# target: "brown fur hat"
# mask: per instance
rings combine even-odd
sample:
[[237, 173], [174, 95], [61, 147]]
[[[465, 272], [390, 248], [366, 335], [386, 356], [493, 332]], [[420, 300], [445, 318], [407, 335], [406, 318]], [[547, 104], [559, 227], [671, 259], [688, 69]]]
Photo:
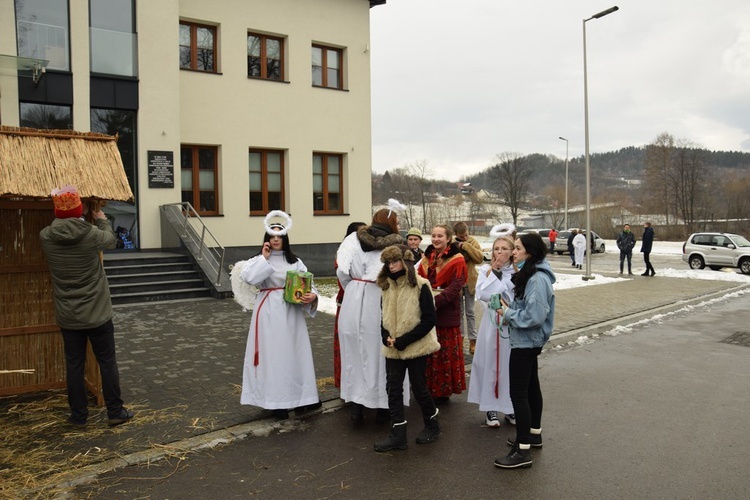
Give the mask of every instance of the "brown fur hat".
[[381, 260], [384, 264], [382, 269], [377, 278], [377, 284], [384, 290], [388, 289], [389, 285], [388, 281], [388, 277], [390, 273], [388, 263], [398, 260], [402, 261], [406, 274], [407, 279], [410, 286], [417, 286], [415, 266], [413, 252], [405, 245], [399, 244], [386, 247], [381, 254]]

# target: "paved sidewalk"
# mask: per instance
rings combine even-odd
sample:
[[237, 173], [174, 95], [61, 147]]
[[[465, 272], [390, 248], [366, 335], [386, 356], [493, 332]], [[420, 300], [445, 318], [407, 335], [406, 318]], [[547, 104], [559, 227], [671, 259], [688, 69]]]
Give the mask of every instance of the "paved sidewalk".
[[[231, 300], [209, 300], [119, 306], [115, 308], [116, 338], [124, 400], [138, 411], [135, 420], [111, 432], [100, 434], [93, 443], [82, 430], [79, 438], [66, 441], [71, 456], [97, 448], [95, 462], [103, 462], [117, 456], [122, 457], [120, 465], [153, 458], [165, 449], [162, 445], [177, 446], [180, 441], [268, 417], [270, 412], [239, 404], [239, 388], [250, 316]], [[624, 279], [613, 283], [563, 290], [556, 292], [557, 306], [553, 344], [563, 344], [581, 335], [588, 335], [610, 329], [619, 324], [627, 324], [737, 289], [750, 285], [728, 282], [657, 277]], [[333, 404], [338, 400], [338, 390], [332, 384], [333, 316], [320, 313], [313, 319], [308, 319], [321, 400]], [[0, 400], [0, 415], [15, 401], [12, 397]], [[89, 426], [105, 427], [103, 414], [100, 421], [90, 422]], [[57, 440], [56, 433], [46, 433], [46, 439]], [[53, 415], [62, 422], [66, 414]]]

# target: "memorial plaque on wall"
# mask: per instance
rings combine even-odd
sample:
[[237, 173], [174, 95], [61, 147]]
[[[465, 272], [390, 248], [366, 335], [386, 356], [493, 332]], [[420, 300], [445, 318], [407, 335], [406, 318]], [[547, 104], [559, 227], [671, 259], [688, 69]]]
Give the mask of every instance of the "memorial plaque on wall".
[[148, 188], [174, 188], [174, 151], [147, 151], [148, 167]]

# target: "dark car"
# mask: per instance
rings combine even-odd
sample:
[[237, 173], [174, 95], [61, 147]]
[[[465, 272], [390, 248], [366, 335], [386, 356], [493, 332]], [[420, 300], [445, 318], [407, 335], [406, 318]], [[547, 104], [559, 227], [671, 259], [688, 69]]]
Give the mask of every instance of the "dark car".
[[[571, 233], [571, 230], [564, 230], [559, 232], [557, 238], [555, 246], [555, 253], [561, 255], [568, 252], [567, 240]], [[605, 253], [605, 241], [593, 231], [592, 232], [591, 248], [594, 253]]]

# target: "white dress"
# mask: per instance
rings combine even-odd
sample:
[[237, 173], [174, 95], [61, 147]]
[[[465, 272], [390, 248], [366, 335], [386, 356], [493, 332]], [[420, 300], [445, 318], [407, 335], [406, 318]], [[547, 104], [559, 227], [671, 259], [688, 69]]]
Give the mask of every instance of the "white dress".
[[581, 265], [583, 264], [586, 245], [586, 237], [582, 233], [578, 233], [573, 240], [573, 244], [575, 257], [575, 261], [576, 265]]
[[[381, 290], [375, 281], [384, 264], [380, 261], [382, 250], [363, 251], [356, 232], [346, 237], [340, 246], [337, 255], [337, 276], [345, 290], [338, 321], [338, 327], [341, 357], [341, 375], [340, 396], [344, 401], [357, 403], [369, 408], [388, 408], [388, 400], [386, 390], [386, 380], [385, 359], [381, 351], [382, 344], [381, 329]], [[409, 400], [408, 377], [404, 379], [404, 404], [408, 406]]]
[[[499, 333], [496, 324], [496, 313], [486, 305], [493, 294], [502, 294], [507, 303], [514, 299], [514, 286], [510, 279], [514, 271], [513, 266], [503, 266], [502, 271], [502, 281], [490, 272], [491, 264], [484, 264], [478, 270], [475, 298], [486, 306], [478, 331], [477, 340], [472, 365], [467, 401], [478, 404], [480, 411], [497, 411], [507, 415], [514, 413], [509, 391], [509, 371], [510, 347], [508, 326], [504, 325]], [[494, 394], [497, 385], [498, 396]]]
[[[319, 400], [311, 346], [303, 311], [315, 316], [317, 301], [305, 306], [287, 303], [283, 298], [283, 289], [288, 269], [304, 272], [308, 270], [300, 259], [292, 265], [287, 262], [282, 251], [272, 251], [268, 261], [261, 254], [248, 261], [241, 270], [240, 278], [245, 282], [256, 286], [260, 289], [253, 309], [244, 362], [241, 404], [255, 405], [265, 409], [290, 409], [317, 403]], [[257, 365], [256, 361], [256, 338], [257, 342]]]

